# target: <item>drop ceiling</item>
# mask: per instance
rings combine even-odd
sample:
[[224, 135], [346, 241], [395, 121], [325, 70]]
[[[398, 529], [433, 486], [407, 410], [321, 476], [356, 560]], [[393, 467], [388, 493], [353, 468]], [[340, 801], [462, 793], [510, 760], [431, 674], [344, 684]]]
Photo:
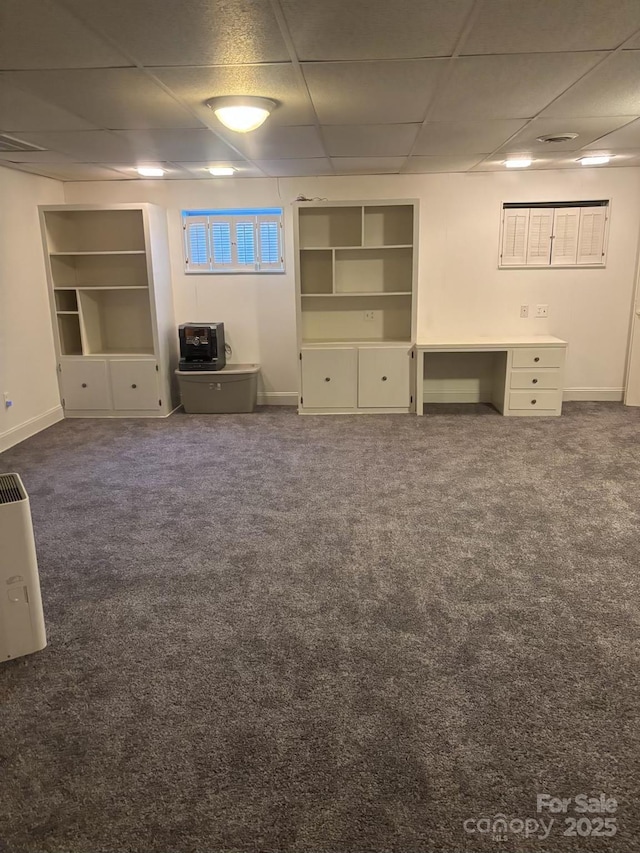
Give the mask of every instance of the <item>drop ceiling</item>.
[[[504, 160], [519, 154], [533, 157], [532, 168], [581, 168], [576, 159], [586, 153], [610, 154], [612, 166], [640, 165], [640, 0], [84, 0], [0, 0], [0, 130], [42, 150], [0, 152], [1, 165], [63, 180], [135, 180], [137, 165], [162, 165], [168, 179], [209, 179], [208, 166], [233, 165], [239, 177], [494, 171], [504, 169]], [[235, 134], [222, 126], [204, 103], [207, 97], [252, 94], [276, 99], [278, 106], [263, 127], [250, 135]], [[578, 133], [576, 140], [545, 144], [540, 135]]]

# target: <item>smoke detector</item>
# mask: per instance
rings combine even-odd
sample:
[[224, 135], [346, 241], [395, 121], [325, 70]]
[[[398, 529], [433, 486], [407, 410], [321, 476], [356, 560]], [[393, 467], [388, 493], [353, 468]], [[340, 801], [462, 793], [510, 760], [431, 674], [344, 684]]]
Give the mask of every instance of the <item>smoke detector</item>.
[[537, 137], [537, 141], [550, 144], [557, 143], [568, 142], [578, 137], [577, 133], [568, 132], [566, 133], [559, 133], [544, 135]]

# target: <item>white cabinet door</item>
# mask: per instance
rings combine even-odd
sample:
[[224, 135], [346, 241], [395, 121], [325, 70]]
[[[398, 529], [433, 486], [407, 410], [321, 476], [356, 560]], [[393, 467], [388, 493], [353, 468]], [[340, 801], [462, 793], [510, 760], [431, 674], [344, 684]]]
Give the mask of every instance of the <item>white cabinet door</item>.
[[340, 409], [355, 408], [357, 403], [357, 351], [353, 348], [343, 348], [339, 349], [303, 349], [301, 364], [302, 387], [303, 408], [331, 408]]
[[107, 362], [103, 360], [71, 360], [61, 359], [60, 381], [65, 410], [111, 410], [111, 401], [109, 392]]
[[358, 407], [363, 408], [407, 408], [410, 404], [410, 353], [407, 349], [395, 348], [363, 348], [358, 350]]
[[160, 407], [158, 385], [158, 375], [155, 361], [139, 359], [112, 360], [110, 365], [114, 410], [156, 410]]

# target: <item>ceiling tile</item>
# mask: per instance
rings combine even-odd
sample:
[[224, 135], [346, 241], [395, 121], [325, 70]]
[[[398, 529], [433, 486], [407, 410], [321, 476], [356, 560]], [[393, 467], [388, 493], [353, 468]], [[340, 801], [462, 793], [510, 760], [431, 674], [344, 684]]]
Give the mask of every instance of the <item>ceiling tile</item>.
[[320, 63], [303, 63], [303, 69], [314, 105], [321, 124], [369, 124], [421, 122], [424, 118], [428, 104], [437, 87], [440, 75], [447, 64], [447, 60], [429, 59], [392, 62]]
[[90, 164], [72, 164], [68, 165], [46, 164], [37, 165], [31, 164], [21, 164], [19, 168], [23, 171], [27, 171], [33, 174], [37, 174], [63, 181], [126, 180], [126, 176], [109, 168], [100, 165]]
[[120, 0], [67, 0], [67, 4], [84, 19], [104, 32], [137, 61], [146, 66], [230, 64], [288, 60], [288, 54], [274, 15], [269, 0], [187, 0]]
[[638, 81], [640, 74], [640, 51], [622, 51], [609, 59], [573, 87], [543, 112], [544, 116], [572, 117], [613, 116], [640, 114], [640, 88]]
[[0, 4], [0, 69], [32, 69], [87, 68], [127, 66], [133, 64], [119, 52], [80, 23], [62, 7], [48, 0], [3, 0]]
[[323, 134], [329, 155], [334, 157], [351, 156], [377, 157], [392, 156], [405, 156], [409, 154], [419, 128], [420, 124], [401, 124], [389, 125], [366, 125], [362, 126], [350, 125], [331, 125], [323, 127]]
[[119, 162], [133, 161], [135, 153], [127, 139], [112, 132], [106, 131], [81, 131], [77, 132], [53, 132], [21, 133], [20, 137], [28, 142], [44, 147], [53, 151], [58, 151], [78, 161], [90, 163]]
[[303, 60], [376, 59], [393, 59], [450, 55], [472, 4], [472, 0], [444, 3], [440, 0], [349, 0], [282, 0], [282, 5], [298, 57]]
[[469, 170], [482, 158], [478, 155], [474, 156], [461, 156], [412, 156], [403, 171], [407, 173], [429, 173], [452, 172], [463, 172]]
[[479, 16], [463, 45], [462, 54], [488, 54], [585, 51], [609, 50], [615, 48], [640, 27], [640, 4], [635, 0], [552, 0], [529, 0], [517, 3], [512, 0], [484, 0]]
[[636, 148], [640, 149], [640, 120], [636, 120], [612, 132], [602, 136], [596, 140], [586, 145], [587, 148], [603, 147], [610, 149], [625, 149]]
[[269, 118], [269, 124], [297, 125], [314, 123], [314, 114], [308, 96], [290, 63], [275, 65], [248, 65], [229, 67], [162, 68], [154, 69], [153, 73], [179, 97], [197, 111], [204, 123], [213, 123], [220, 126], [212, 110], [203, 103], [211, 97], [234, 95], [254, 95], [273, 99], [280, 103]]
[[405, 157], [335, 157], [330, 160], [337, 174], [365, 174], [398, 173], [407, 159]]
[[178, 161], [190, 160], [195, 161], [216, 158], [238, 159], [238, 155], [211, 131], [205, 128], [195, 129], [176, 129], [125, 131], [117, 131], [117, 136], [125, 140], [128, 146], [137, 157], [145, 157], [151, 159]]
[[[557, 119], [541, 118], [533, 121], [505, 145], [499, 149], [502, 153], [526, 152], [550, 155], [557, 151], [575, 151], [601, 137], [605, 134], [632, 121], [633, 116], [620, 116], [616, 117], [568, 119]], [[537, 142], [537, 137], [545, 135], [557, 134], [562, 132], [577, 133], [577, 138], [566, 142], [556, 143]]]
[[143, 71], [136, 69], [89, 69], [64, 71], [20, 71], [6, 74], [5, 80], [79, 116], [101, 128], [122, 129], [133, 129], [175, 127], [199, 127], [201, 123], [149, 78]]
[[3, 166], [8, 163], [24, 164], [71, 164], [75, 162], [74, 158], [59, 152], [47, 150], [41, 151], [13, 152], [0, 152], [0, 162]]
[[260, 160], [256, 161], [256, 165], [268, 175], [275, 177], [298, 177], [320, 175], [331, 175], [333, 172], [329, 160], [325, 158], [314, 158], [312, 159], [288, 159]]
[[[174, 164], [189, 173], [189, 178], [196, 178], [210, 180], [232, 180], [237, 177], [239, 178], [250, 177], [264, 177], [264, 173], [254, 165], [244, 161], [237, 161], [217, 159], [211, 159], [200, 162], [178, 162]], [[234, 176], [227, 176], [219, 178], [215, 178], [209, 174], [208, 169], [217, 166], [232, 166], [235, 170]]]
[[286, 158], [316, 158], [325, 156], [325, 152], [317, 130], [314, 126], [290, 127], [284, 127], [272, 126], [268, 123], [256, 131], [249, 134], [235, 134], [234, 146], [252, 160], [280, 160]]
[[417, 140], [413, 153], [417, 155], [448, 155], [490, 153], [524, 125], [523, 119], [509, 120], [480, 121], [468, 122], [429, 122], [422, 130]]
[[21, 131], [56, 130], [85, 130], [92, 129], [93, 125], [82, 119], [9, 84], [0, 73], [0, 130], [4, 132]]
[[[511, 118], [529, 118], [534, 116], [551, 100], [562, 92], [597, 62], [604, 55], [599, 53], [557, 54], [528, 54], [469, 57], [456, 60], [449, 80], [441, 90], [433, 112], [429, 118], [436, 121]], [[616, 111], [620, 115], [626, 111]]]

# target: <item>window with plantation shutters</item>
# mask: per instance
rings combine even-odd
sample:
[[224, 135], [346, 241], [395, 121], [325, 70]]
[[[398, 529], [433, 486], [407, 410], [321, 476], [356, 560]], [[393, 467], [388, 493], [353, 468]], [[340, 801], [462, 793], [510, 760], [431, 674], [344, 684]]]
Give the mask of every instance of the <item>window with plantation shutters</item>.
[[604, 200], [587, 201], [536, 203], [504, 203], [502, 213], [499, 266], [503, 268], [510, 267], [530, 268], [591, 267], [604, 267], [606, 258], [606, 242], [609, 213], [609, 200]]
[[182, 212], [182, 220], [185, 239], [185, 271], [201, 273], [259, 273], [284, 271], [283, 237], [283, 213], [281, 208], [257, 209], [200, 210]]

